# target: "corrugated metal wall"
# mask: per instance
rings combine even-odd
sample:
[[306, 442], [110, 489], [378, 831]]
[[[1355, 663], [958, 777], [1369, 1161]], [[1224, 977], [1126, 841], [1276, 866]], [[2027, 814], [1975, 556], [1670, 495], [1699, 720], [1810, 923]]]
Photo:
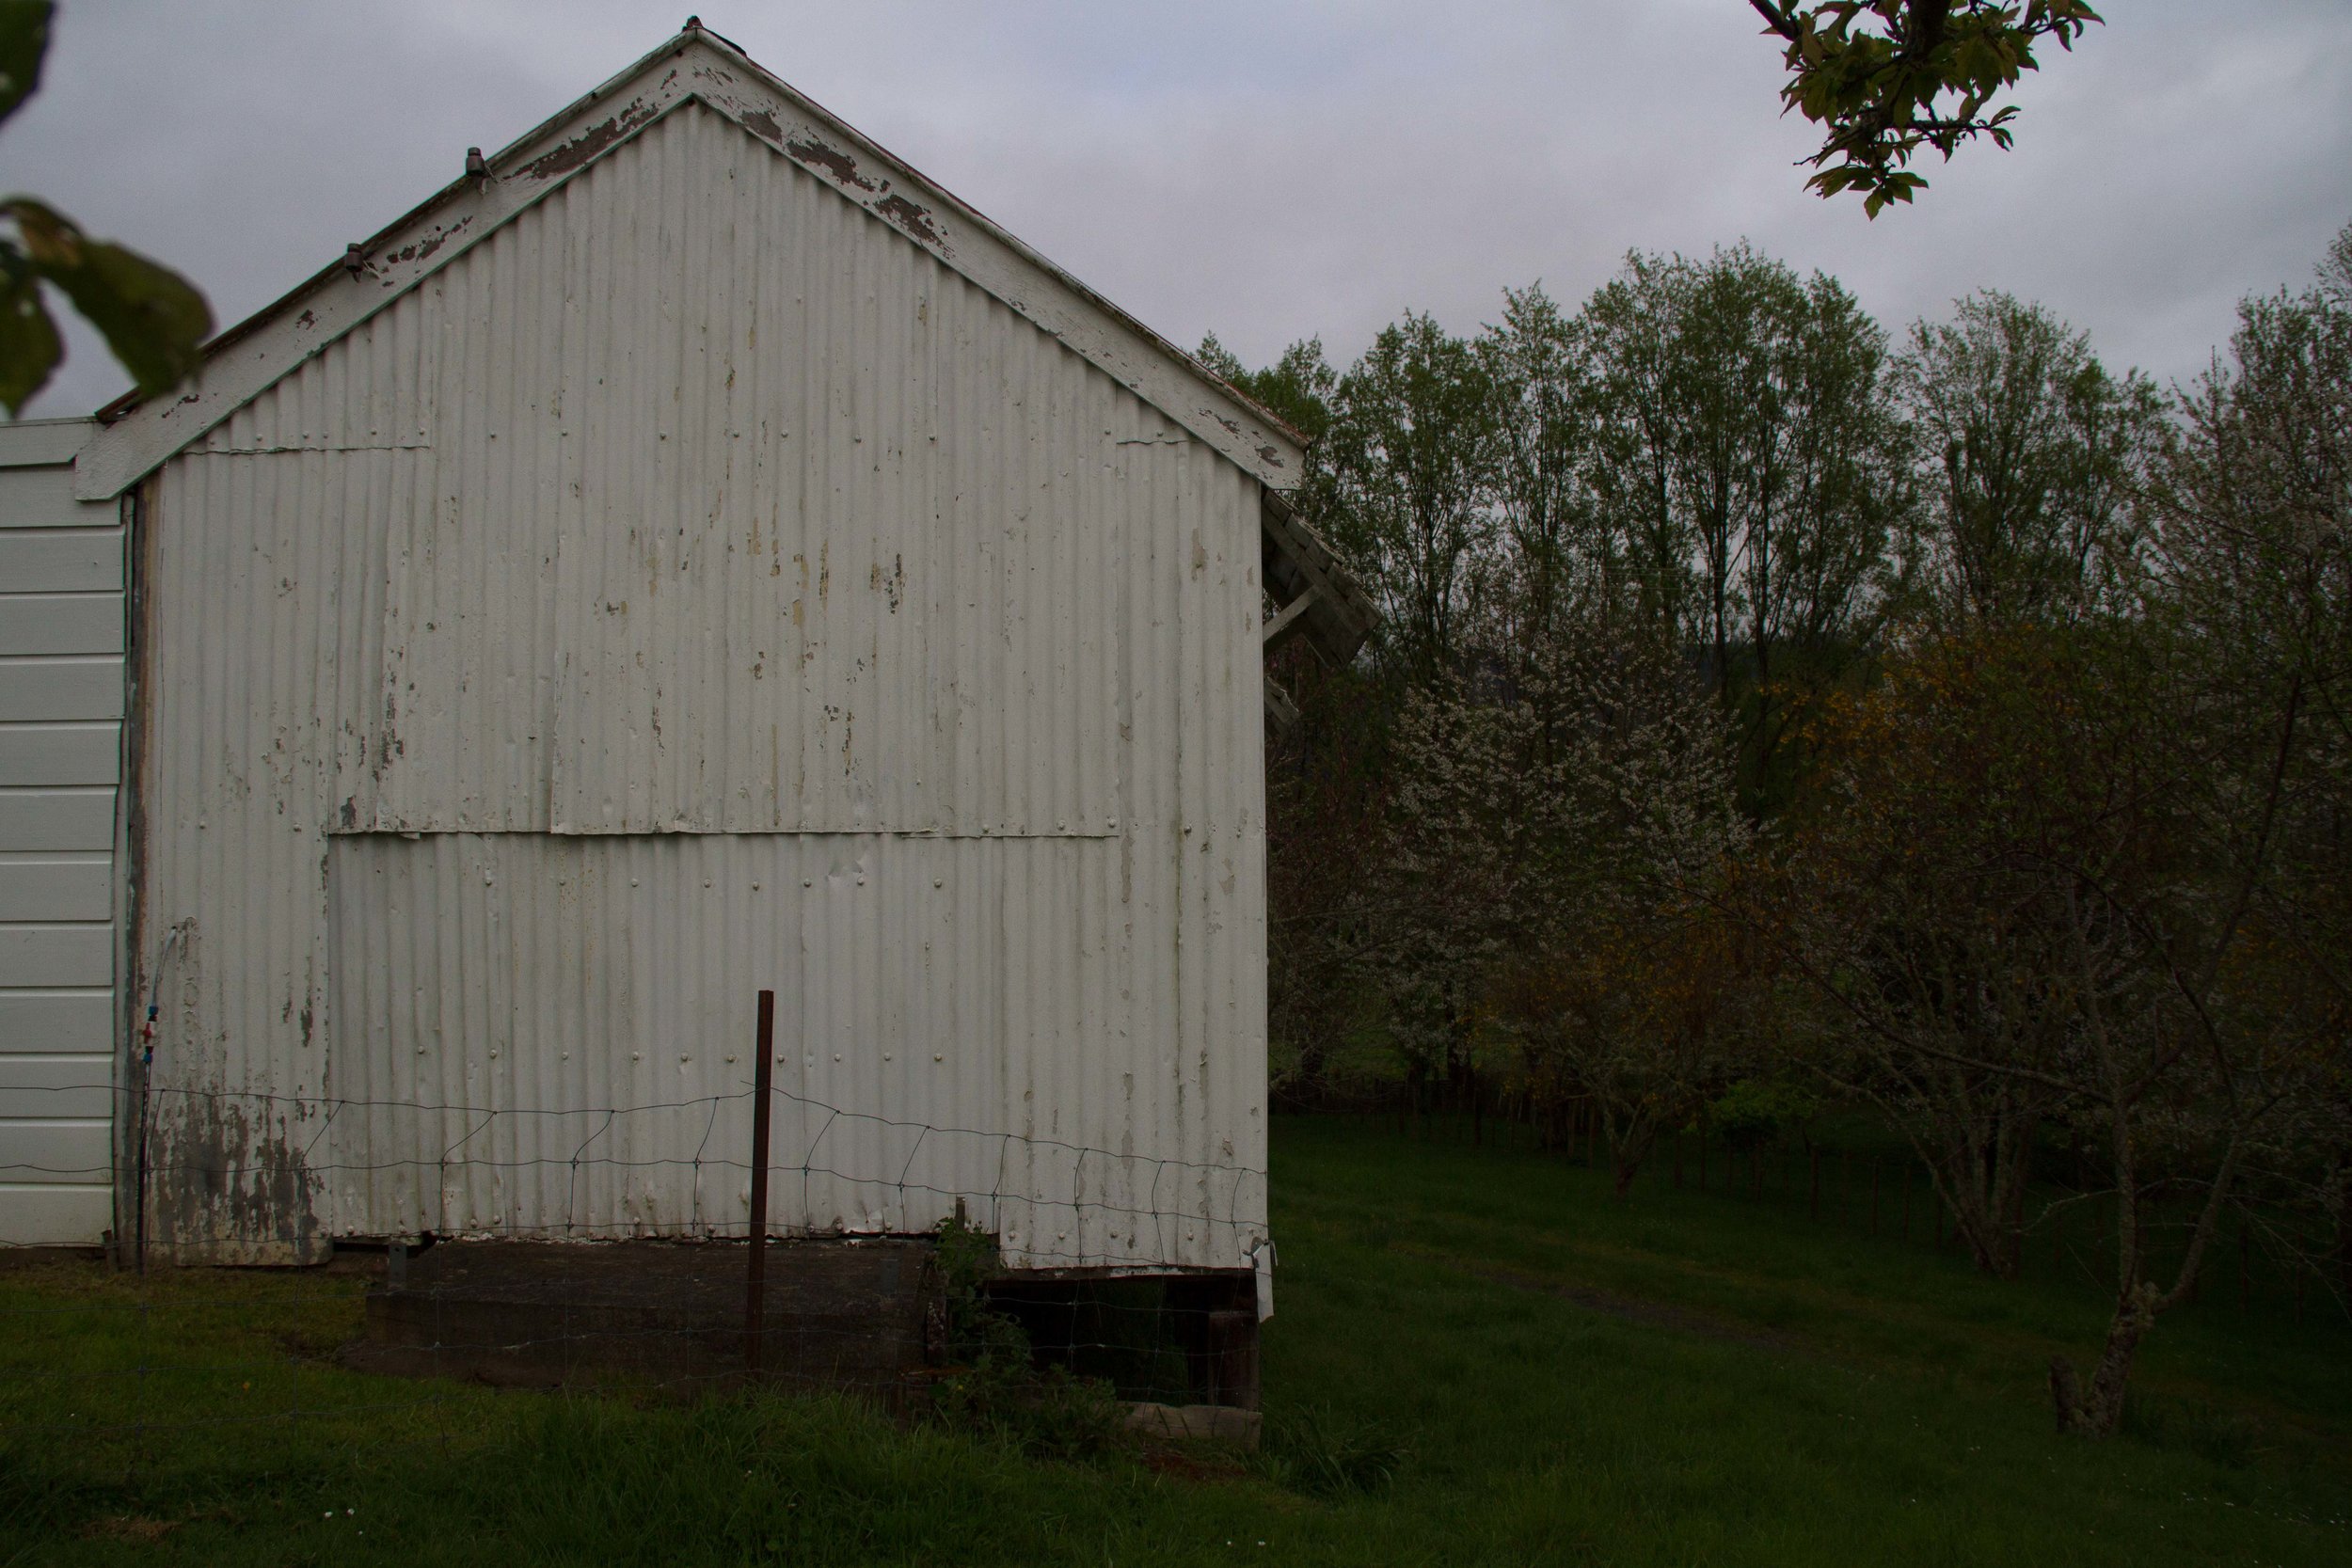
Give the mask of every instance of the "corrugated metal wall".
[[[1256, 482], [924, 251], [713, 114], [690, 103], [645, 130], [232, 418], [153, 481], [143, 784], [150, 821], [138, 958], [151, 965], [178, 927], [165, 978], [158, 1237], [224, 1255], [294, 1256], [326, 1233], [522, 1229], [599, 1234], [742, 1227], [753, 994], [780, 991], [780, 1086], [845, 1114], [778, 1124], [779, 1224], [903, 1230], [930, 1225], [961, 1196], [989, 1204], [1017, 1259], [1233, 1266], [1263, 1223], [1263, 780]], [[694, 1101], [698, 1109], [638, 1114], [583, 1155], [581, 1112]]]
[[72, 454], [95, 425], [85, 420], [0, 425], [0, 1244], [97, 1243], [112, 1222], [112, 1111], [116, 1030], [115, 813], [124, 689], [124, 535], [117, 505], [78, 503], [72, 498]]

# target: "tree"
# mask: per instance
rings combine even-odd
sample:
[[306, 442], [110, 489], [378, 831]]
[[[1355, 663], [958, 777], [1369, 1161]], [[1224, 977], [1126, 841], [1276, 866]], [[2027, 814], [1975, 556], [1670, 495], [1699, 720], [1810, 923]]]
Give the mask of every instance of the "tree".
[[[2164, 978], [2181, 1013], [2184, 1048], [2223, 1117], [2197, 1238], [2209, 1237], [2232, 1182], [2265, 1154], [2318, 1167], [2314, 1195], [2332, 1212], [2340, 1282], [2352, 1287], [2352, 226], [2339, 235], [2312, 291], [2245, 300], [2228, 355], [2181, 398], [2182, 432], [2160, 458], [2148, 496], [2154, 556], [2149, 623], [2169, 645], [2177, 693], [2164, 721], [2199, 757], [2178, 790], [2185, 835], [2201, 847], [2205, 874], [2197, 901], [2142, 917], [2161, 942]], [[2170, 1289], [2141, 1279], [2122, 1293], [2106, 1348], [2087, 1388], [2063, 1366], [2053, 1370], [2062, 1423], [2091, 1430], [2109, 1420], [2134, 1343], [2195, 1279], [2196, 1249]]]
[[1390, 694], [1361, 669], [1328, 666], [1304, 639], [1275, 654], [1268, 672], [1289, 691], [1298, 718], [1279, 735], [1268, 735], [1266, 780], [1269, 1058], [1276, 1092], [1309, 1101], [1333, 1090], [1374, 1007], [1370, 989], [1361, 984], [1363, 950], [1376, 929], [1377, 913], [1366, 871], [1386, 861], [1385, 829], [1391, 771], [1387, 763], [1391, 725]]
[[1445, 332], [1431, 316], [1408, 312], [1403, 322], [1387, 327], [1331, 393], [1331, 423], [1316, 444], [1317, 472], [1310, 485], [1314, 512], [1331, 539], [1358, 563], [1384, 618], [1375, 641], [1393, 673], [1423, 682], [1457, 667], [1480, 562], [1489, 542], [1495, 407], [1486, 370], [1470, 344]]
[[[1600, 514], [1598, 560], [1608, 564], [1622, 557], [1622, 591], [1608, 597], [1613, 609], [1622, 603], [1645, 630], [1690, 642], [1703, 635], [1695, 604], [1702, 601], [1686, 519], [1676, 503], [1676, 454], [1681, 443], [1677, 361], [1678, 294], [1676, 280], [1685, 262], [1630, 253], [1619, 276], [1594, 293], [1578, 319], [1581, 346], [1595, 386], [1596, 461], [1592, 483]], [[1614, 584], [1620, 574], [1606, 571], [1603, 581]]]
[[1543, 841], [1530, 847], [1542, 918], [1523, 923], [1489, 990], [1488, 1009], [1519, 1049], [1518, 1073], [1536, 1094], [1586, 1100], [1609, 1155], [1615, 1193], [1623, 1200], [1661, 1132], [1679, 1126], [1730, 1080], [1744, 1043], [1757, 1037], [1765, 990], [1748, 935], [1724, 913], [1717, 891], [1739, 871], [1755, 835], [1735, 803], [1733, 736], [1677, 648], [1587, 615], [1554, 629], [1531, 663], [1518, 706], [1549, 715]]
[[2083, 0], [2026, 0], [2023, 5], [1971, 0], [1749, 0], [1772, 34], [1786, 41], [1784, 111], [1795, 110], [1824, 129], [1823, 144], [1805, 162], [1817, 170], [1806, 182], [1825, 198], [1850, 189], [1864, 192], [1866, 214], [1873, 217], [1890, 202], [1909, 202], [1929, 182], [1908, 166], [1921, 148], [1931, 148], [1948, 161], [1963, 143], [1986, 135], [2003, 150], [2012, 145], [2016, 105], [1993, 106], [2026, 71], [2040, 69], [2033, 51], [2046, 38], [2067, 50], [2100, 16]]
[[2113, 694], [2101, 688], [2080, 647], [2040, 628], [1973, 627], [1897, 649], [1878, 683], [1865, 692], [1832, 694], [1812, 717], [1813, 745], [1829, 761], [1816, 797], [1795, 823], [1778, 878], [1756, 880], [1762, 927], [1780, 944], [1789, 971], [1814, 990], [1829, 1027], [1809, 1065], [1847, 1092], [1868, 1100], [1915, 1148], [1978, 1266], [1999, 1278], [2015, 1275], [2032, 1155], [2043, 1123], [2072, 1101], [2066, 1061], [2077, 1022], [2072, 877], [2083, 868], [2110, 880], [2115, 864], [2150, 847], [2144, 817], [2114, 809], [2117, 801], [2154, 804], [2112, 775], [2121, 760], [2094, 731]]
[[[0, 236], [0, 402], [13, 418], [50, 377], [65, 354], [62, 340], [43, 297], [43, 285], [56, 288], [100, 331], [142, 394], [172, 388], [196, 366], [201, 342], [212, 333], [212, 317], [203, 297], [179, 275], [120, 245], [88, 237], [72, 220], [32, 197], [18, 195], [0, 200], [0, 217], [13, 226], [13, 237]], [[15, 113], [38, 87], [54, 8], [49, 0], [0, 0], [0, 123]]]
[[1397, 722], [1382, 852], [1367, 871], [1375, 917], [1362, 957], [1412, 1084], [1443, 1082], [1470, 1092], [1500, 1069], [1538, 1100], [1588, 1097], [1598, 1105], [1622, 1187], [1630, 1183], [1661, 1127], [1676, 1125], [1716, 1082], [1737, 1007], [1738, 966], [1721, 961], [1739, 940], [1703, 895], [1745, 849], [1751, 831], [1733, 804], [1731, 743], [1719, 710], [1673, 643], [1602, 623], [1589, 603], [1571, 605], [1539, 641], [1514, 657], [1474, 647], [1465, 674], [1410, 689]]
[[1337, 374], [1328, 364], [1319, 337], [1293, 342], [1273, 366], [1252, 372], [1212, 333], [1206, 335], [1195, 356], [1209, 370], [1279, 417], [1311, 443], [1322, 437], [1330, 421], [1330, 400], [1337, 384]]
[[1503, 319], [1482, 334], [1476, 347], [1495, 401], [1493, 499], [1500, 514], [1510, 590], [1499, 610], [1514, 622], [1505, 641], [1523, 649], [1543, 642], [1571, 602], [1597, 606], [1605, 619], [1615, 607], [1626, 562], [1592, 487], [1598, 425], [1597, 393], [1581, 324], [1567, 317], [1537, 284], [1521, 291], [1506, 290]]
[[1832, 680], [1872, 632], [1896, 526], [1909, 503], [1905, 436], [1885, 392], [1885, 334], [1833, 278], [1804, 278], [1742, 244], [1703, 261], [1630, 257], [1623, 274], [1597, 293], [1587, 309], [1606, 433], [1597, 439], [1617, 473], [1597, 487], [1633, 511], [1622, 531], [1685, 644], [1705, 651], [1710, 678], [1728, 707], [1744, 710], [1745, 780], [1759, 808], [1783, 730], [1777, 687]]
[[[1333, 1089], [1334, 1066], [1359, 1029], [1359, 956], [1368, 929], [1361, 866], [1376, 855], [1386, 797], [1386, 757], [1391, 717], [1385, 693], [1358, 668], [1330, 669], [1302, 639], [1271, 656], [1268, 673], [1289, 695], [1297, 718], [1278, 736], [1269, 736], [1267, 761], [1269, 1056], [1274, 1093], [1310, 1100]], [[1318, 446], [1330, 425], [1338, 380], [1318, 338], [1293, 342], [1272, 366], [1253, 371], [1210, 332], [1195, 354], [1202, 365], [1280, 418], [1308, 440], [1311, 457], [1304, 504], [1322, 522], [1327, 480], [1317, 468]]]
[[2113, 377], [2091, 352], [2087, 338], [2039, 307], [1987, 290], [1958, 302], [1950, 322], [1915, 324], [1893, 382], [1917, 436], [1920, 489], [1928, 497], [1914, 566], [1935, 612], [1996, 624], [2075, 619], [2129, 593], [2139, 567], [2140, 541], [2132, 499], [2163, 428], [2162, 402], [2153, 383], [2137, 372]]
[[2320, 1190], [2341, 1203], [2344, 1091], [2352, 1048], [2352, 322], [2328, 276], [2317, 291], [2246, 302], [2228, 356], [2180, 401], [2181, 428], [2136, 492], [2151, 535], [2133, 590], [2060, 617], [1964, 617], [1927, 627], [1893, 659], [1883, 686], [1831, 706], [1825, 748], [1838, 759], [1820, 800], [1796, 827], [1766, 924], [1796, 974], [1846, 1019], [1842, 1046], [1820, 1058], [1910, 1133], [1982, 1265], [2009, 1273], [2036, 1126], [2058, 1120], [2090, 1138], [2111, 1186], [2115, 1294], [2103, 1347], [2087, 1375], [2058, 1357], [2049, 1379], [2061, 1430], [2097, 1437], [2116, 1431], [2137, 1353], [2162, 1315], [2189, 1298], [2222, 1222], [2258, 1177], [2317, 1143]]

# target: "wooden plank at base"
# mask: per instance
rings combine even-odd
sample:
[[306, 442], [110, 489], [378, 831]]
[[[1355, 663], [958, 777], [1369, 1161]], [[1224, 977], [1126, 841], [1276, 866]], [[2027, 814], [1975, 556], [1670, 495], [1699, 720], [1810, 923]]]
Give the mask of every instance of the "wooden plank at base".
[[25, 1184], [0, 1182], [0, 1246], [76, 1246], [100, 1244], [112, 1224], [112, 1191], [110, 1185]]

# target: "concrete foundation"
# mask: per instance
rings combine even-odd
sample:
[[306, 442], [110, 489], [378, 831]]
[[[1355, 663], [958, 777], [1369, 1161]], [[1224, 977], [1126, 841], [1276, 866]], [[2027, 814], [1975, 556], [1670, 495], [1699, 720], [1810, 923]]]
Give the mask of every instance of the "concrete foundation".
[[[400, 1375], [451, 1377], [514, 1386], [626, 1387], [692, 1394], [747, 1382], [746, 1248], [734, 1243], [452, 1242], [389, 1255], [383, 1281], [368, 1292], [364, 1338], [345, 1353], [356, 1369]], [[1168, 1407], [1210, 1406], [1254, 1412], [1258, 1404], [1257, 1327], [1249, 1273], [1222, 1270], [1157, 1276], [1017, 1273], [983, 1287], [991, 1307], [1021, 1323], [1041, 1361], [1109, 1381], [1123, 1398]], [[758, 1379], [775, 1384], [862, 1393], [897, 1411], [919, 1406], [947, 1363], [946, 1311], [927, 1238], [778, 1239], [768, 1245]]]
[[[659, 1386], [685, 1392], [746, 1378], [746, 1249], [725, 1243], [447, 1242], [393, 1262], [367, 1301], [366, 1337], [349, 1357], [365, 1370], [532, 1386], [603, 1385]], [[928, 1366], [924, 1327], [930, 1244], [918, 1240], [771, 1242], [767, 1256], [761, 1375], [773, 1381], [867, 1391], [895, 1405]]]

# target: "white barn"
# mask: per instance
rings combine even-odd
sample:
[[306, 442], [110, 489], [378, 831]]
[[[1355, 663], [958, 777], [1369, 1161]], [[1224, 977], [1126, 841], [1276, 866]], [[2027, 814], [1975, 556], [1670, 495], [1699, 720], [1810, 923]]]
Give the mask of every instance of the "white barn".
[[742, 1235], [747, 1219], [755, 997], [778, 992], [773, 1219], [777, 1230], [920, 1232], [963, 1203], [1020, 1267], [1246, 1268], [1265, 1233], [1263, 648], [1301, 633], [1344, 657], [1369, 624], [1359, 596], [1282, 500], [1303, 464], [1295, 436], [1196, 363], [711, 35], [693, 26], [222, 338], [175, 395], [0, 437], [0, 1241], [128, 1240], [183, 1261], [306, 1261], [343, 1237]]

